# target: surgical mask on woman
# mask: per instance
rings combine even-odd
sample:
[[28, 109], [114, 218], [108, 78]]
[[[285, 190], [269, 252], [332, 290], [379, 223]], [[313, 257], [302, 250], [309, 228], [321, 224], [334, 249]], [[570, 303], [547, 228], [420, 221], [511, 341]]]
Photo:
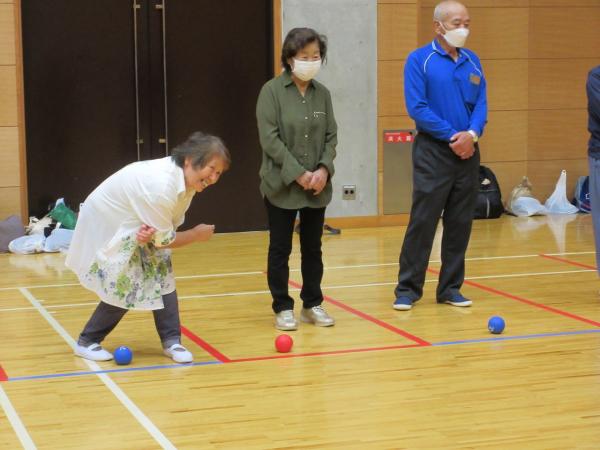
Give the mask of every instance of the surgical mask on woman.
[[469, 34], [469, 29], [463, 27], [457, 28], [451, 30], [447, 30], [444, 26], [442, 22], [439, 22], [442, 27], [446, 32], [443, 36], [447, 43], [455, 48], [459, 48], [464, 47], [466, 41]]
[[296, 77], [303, 81], [308, 81], [312, 79], [316, 76], [319, 71], [321, 67], [321, 59], [312, 61], [307, 61], [294, 59], [294, 66], [292, 72]]

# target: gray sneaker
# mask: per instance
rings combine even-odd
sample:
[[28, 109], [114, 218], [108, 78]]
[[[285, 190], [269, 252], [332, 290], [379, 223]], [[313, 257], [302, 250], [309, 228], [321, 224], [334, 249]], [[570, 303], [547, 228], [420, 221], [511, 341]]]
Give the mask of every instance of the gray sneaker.
[[311, 323], [317, 326], [326, 327], [335, 325], [335, 320], [320, 306], [316, 306], [311, 308], [303, 308], [301, 314], [301, 320], [307, 323]]
[[293, 310], [285, 310], [275, 314], [275, 327], [280, 330], [287, 331], [292, 331], [298, 329], [298, 323], [294, 315]]

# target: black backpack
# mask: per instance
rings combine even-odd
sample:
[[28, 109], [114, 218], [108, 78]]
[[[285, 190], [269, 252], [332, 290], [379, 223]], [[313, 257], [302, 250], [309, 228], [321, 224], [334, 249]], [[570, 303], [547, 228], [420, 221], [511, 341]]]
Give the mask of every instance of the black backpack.
[[504, 207], [501, 198], [501, 191], [494, 173], [488, 167], [481, 165], [479, 168], [479, 190], [477, 198], [474, 217], [476, 219], [487, 219], [500, 217], [504, 211]]

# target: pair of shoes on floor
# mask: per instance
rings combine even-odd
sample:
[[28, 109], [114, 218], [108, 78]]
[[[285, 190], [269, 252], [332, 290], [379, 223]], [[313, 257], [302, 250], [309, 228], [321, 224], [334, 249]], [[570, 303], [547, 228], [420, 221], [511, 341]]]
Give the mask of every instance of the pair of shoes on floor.
[[[77, 344], [75, 348], [75, 354], [85, 359], [96, 361], [108, 361], [113, 359], [113, 355], [109, 352], [101, 347], [101, 345], [97, 343], [93, 343], [88, 346], [84, 346]], [[188, 363], [193, 361], [193, 355], [180, 344], [174, 344], [169, 347], [162, 350], [166, 356], [168, 356], [178, 363]]]
[[[472, 305], [472, 301], [466, 298], [460, 294], [454, 294], [450, 299], [440, 300], [437, 302], [447, 304], [458, 307], [468, 307]], [[406, 296], [401, 296], [395, 299], [392, 307], [396, 310], [406, 311], [412, 309], [414, 303], [415, 303], [419, 300], [412, 300]]]
[[[302, 322], [314, 324], [315, 326], [326, 327], [332, 326], [335, 324], [335, 320], [319, 305], [311, 308], [302, 308], [300, 318]], [[293, 310], [285, 310], [275, 314], [275, 327], [280, 330], [285, 331], [292, 331], [298, 329], [298, 322], [294, 315]]]

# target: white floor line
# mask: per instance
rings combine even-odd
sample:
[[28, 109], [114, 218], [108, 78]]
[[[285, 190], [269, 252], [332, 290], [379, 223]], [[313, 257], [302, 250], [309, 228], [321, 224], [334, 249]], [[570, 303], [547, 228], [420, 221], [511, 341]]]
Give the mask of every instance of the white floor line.
[[574, 273], [592, 272], [596, 272], [596, 270], [588, 269], [583, 269], [581, 270], [558, 271], [548, 272], [538, 272], [515, 274], [503, 274], [497, 275], [481, 276], [467, 277], [464, 279], [469, 280], [493, 279], [504, 278], [527, 277], [532, 276], [555, 275]]
[[28, 450], [32, 450], [37, 448], [33, 442], [25, 426], [13, 406], [1, 385], [0, 386], [0, 403], [20, 442], [24, 449]]
[[215, 274], [193, 275], [184, 276], [180, 276], [174, 277], [177, 279], [189, 279], [212, 278], [218, 278], [232, 276], [256, 275], [262, 275], [266, 272], [260, 271], [251, 271], [247, 272], [235, 272]]
[[76, 303], [69, 304], [49, 305], [46, 306], [47, 309], [68, 308], [70, 307], [85, 306], [94, 306], [98, 305], [99, 301], [94, 301], [90, 302]]
[[[179, 276], [174, 277], [177, 279], [191, 279], [214, 278], [231, 277], [235, 276], [254, 275], [262, 275], [266, 272], [260, 271], [250, 271], [246, 272], [234, 272], [210, 274]], [[17, 290], [21, 288], [29, 289], [48, 288], [71, 287], [81, 286], [81, 283], [65, 283], [63, 284], [56, 284], [34, 285], [24, 286], [8, 287], [4, 287], [0, 288], [0, 291]]]
[[[514, 259], [538, 257], [541, 255], [539, 254], [527, 254], [525, 255], [510, 255], [504, 256], [482, 257], [477, 257], [465, 258], [465, 261], [478, 261], [493, 260]], [[332, 270], [354, 268], [364, 268], [386, 266], [397, 266], [399, 262], [392, 262], [394, 263], [361, 264], [355, 265], [333, 266], [328, 266], [323, 269], [327, 270]], [[590, 251], [586, 251], [584, 252], [576, 252], [554, 253], [544, 253], [545, 255], [554, 256], [580, 255], [587, 254], [593, 254], [596, 252]], [[441, 263], [441, 260], [430, 260], [429, 263]], [[299, 272], [301, 269], [290, 269], [290, 271]]]
[[[527, 277], [531, 276], [554, 275], [573, 273], [590, 272], [597, 272], [594, 270], [587, 269], [583, 270], [573, 270], [567, 271], [545, 272], [527, 273], [519, 274], [505, 274], [484, 276], [466, 277], [465, 280], [476, 280], [495, 279], [504, 278]], [[397, 284], [397, 282], [382, 282], [380, 283], [368, 283], [364, 284], [342, 285], [323, 286], [322, 289], [341, 289], [361, 287], [392, 286]], [[437, 282], [437, 279], [426, 279], [425, 283]]]
[[[555, 275], [575, 273], [592, 272], [596, 272], [595, 270], [587, 269], [580, 270], [557, 271], [549, 272], [539, 272], [512, 274], [505, 274], [481, 276], [467, 277], [464, 279], [469, 280], [480, 280], [491, 279], [525, 277], [551, 275]], [[181, 299], [190, 299], [215, 297], [238, 296], [257, 294], [268, 294], [270, 291], [248, 291], [246, 292], [225, 293], [215, 294], [205, 294], [182, 296], [178, 297]], [[322, 290], [329, 289], [349, 289], [361, 287], [391, 286], [397, 284], [397, 282], [381, 282], [377, 283], [352, 284], [348, 285], [336, 285], [322, 286]], [[427, 279], [426, 283], [439, 281], [436, 279]], [[299, 289], [290, 289], [290, 292], [295, 291], [299, 291]]]
[[[244, 272], [232, 272], [212, 274], [177, 276], [176, 279], [190, 279], [213, 278], [229, 277], [251, 275], [262, 275], [266, 272], [260, 271], [248, 271]], [[398, 262], [380, 263], [334, 266], [327, 266], [323, 268], [326, 270], [333, 270], [376, 267], [393, 266], [397, 266]], [[8, 287], [1, 287], [0, 291], [13, 290], [17, 290], [23, 288], [27, 289], [50, 288], [80, 286], [80, 283], [67, 283], [63, 284], [52, 284]], [[464, 259], [467, 261], [480, 261], [491, 260], [514, 259], [538, 257], [540, 254], [527, 254], [525, 255], [515, 255], [484, 257], [474, 257]], [[586, 254], [594, 254], [594, 251], [586, 251], [582, 252], [543, 253], [546, 255], [553, 256], [581, 255]], [[290, 269], [290, 272], [300, 272], [301, 269], [297, 268], [295, 269]], [[441, 263], [441, 260], [430, 260], [430, 263]]]
[[17, 290], [21, 288], [29, 289], [42, 288], [50, 288], [65, 287], [82, 286], [78, 283], [66, 283], [64, 284], [54, 284], [36, 285], [24, 286], [8, 287], [4, 287], [0, 288], [0, 291], [15, 290]]
[[[177, 449], [137, 406], [107, 374], [96, 374], [100, 379], [117, 398], [152, 436], [163, 449]], [[39, 312], [55, 330], [67, 343], [74, 350], [76, 342], [56, 320], [26, 288], [20, 288], [19, 290]], [[91, 371], [100, 371], [101, 367], [95, 362], [83, 359], [84, 362], [89, 366]]]
[[[268, 290], [262, 290], [260, 291], [246, 291], [225, 293], [211, 294], [203, 294], [182, 296], [178, 296], [179, 299], [208, 298], [217, 297], [238, 296], [260, 294], [268, 294], [271, 292]], [[294, 292], [300, 291], [300, 289], [294, 288], [290, 288], [289, 291]]]
[[553, 256], [558, 256], [577, 255], [590, 254], [594, 254], [597, 252], [593, 251], [585, 251], [581, 252], [572, 252], [552, 253], [544, 253], [542, 254]]
[[[375, 267], [394, 266], [398, 266], [398, 262], [394, 262], [392, 263], [384, 263], [362, 264], [355, 265], [333, 266], [329, 266], [323, 268], [326, 270], [334, 270], [354, 268], [370, 268]], [[501, 259], [510, 259], [525, 258], [538, 257], [538, 254], [531, 254], [527, 255], [502, 256], [494, 257], [483, 257], [465, 258], [465, 261], [494, 260]], [[441, 260], [430, 260], [429, 263], [441, 263]], [[302, 269], [290, 269], [290, 272], [300, 272]]]
[[34, 310], [37, 308], [31, 307], [17, 307], [13, 308], [8, 308], [0, 309], [0, 312], [8, 312], [19, 311], [30, 310]]
[[[393, 263], [384, 263], [362, 264], [353, 265], [335, 266], [325, 266], [323, 270], [337, 270], [344, 269], [367, 268], [377, 267], [390, 266], [398, 266], [398, 261]], [[299, 267], [294, 269], [290, 269], [290, 272], [300, 272], [301, 270]], [[436, 262], [435, 260], [430, 262]]]
[[[46, 306], [46, 310], [47, 309], [70, 308], [80, 306], [94, 306], [98, 304], [98, 300], [94, 302], [76, 303], [68, 304], [50, 305]], [[30, 307], [20, 307], [8, 308], [0, 309], [0, 312], [20, 311], [23, 310], [34, 310], [38, 309], [32, 306]], [[37, 300], [41, 302], [43, 300]]]
[[[552, 272], [539, 272], [477, 276], [464, 278], [467, 280], [479, 280], [541, 276], [591, 272], [596, 272], [596, 270], [588, 269], [582, 269], [580, 270], [554, 271]], [[263, 294], [270, 294], [269, 290], [260, 290], [258, 291], [250, 291], [230, 292], [211, 294], [203, 294], [179, 296], [179, 300], [185, 300], [205, 298], [230, 297]], [[395, 282], [380, 282], [378, 283], [371, 283], [344, 285], [336, 285], [322, 286], [322, 289], [347, 289], [363, 287], [391, 286], [398, 284]], [[91, 307], [97, 305], [97, 302], [86, 302], [84, 303], [79, 303], [51, 305], [46, 306], [46, 309], [50, 309], [69, 308], [81, 306]], [[14, 308], [8, 308], [0, 309], [0, 312], [6, 312], [28, 310], [34, 310], [38, 308], [34, 307], [16, 307]], [[427, 279], [425, 283], [433, 282], [437, 282], [437, 279]], [[297, 292], [301, 289], [293, 288], [289, 288], [290, 292]]]

